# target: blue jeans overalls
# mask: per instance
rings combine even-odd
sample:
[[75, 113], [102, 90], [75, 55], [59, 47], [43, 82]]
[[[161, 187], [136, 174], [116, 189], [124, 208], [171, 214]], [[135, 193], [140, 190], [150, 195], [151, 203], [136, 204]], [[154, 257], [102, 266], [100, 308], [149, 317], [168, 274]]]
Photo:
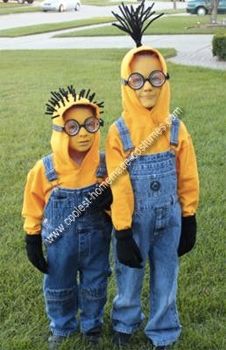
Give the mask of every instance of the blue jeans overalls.
[[[67, 336], [79, 329], [78, 310], [80, 310], [80, 328], [81, 332], [86, 332], [102, 324], [103, 310], [106, 302], [107, 290], [107, 282], [109, 274], [109, 251], [112, 227], [106, 217], [106, 213], [98, 211], [88, 212], [84, 211], [84, 215], [73, 219], [72, 212], [90, 193], [94, 191], [97, 185], [95, 184], [89, 187], [78, 189], [69, 189], [58, 187], [53, 189], [47, 204], [45, 208], [42, 226], [42, 237], [45, 243], [47, 241], [46, 249], [48, 265], [48, 273], [44, 277], [44, 294], [47, 314], [50, 321], [50, 329], [54, 335]], [[57, 180], [57, 176], [53, 165], [52, 156], [48, 154], [43, 160], [46, 175], [49, 181]], [[48, 243], [48, 236], [57, 231], [62, 233], [52, 243]], [[106, 169], [101, 163], [96, 175], [101, 177], [105, 175]]]
[[[140, 156], [131, 162], [128, 169], [133, 189], [135, 202], [135, 208], [132, 223], [133, 236], [139, 247], [143, 258], [143, 267], [148, 258], [150, 269], [150, 315], [144, 331], [154, 345], [169, 345], [176, 341], [181, 331], [176, 304], [177, 281], [178, 271], [178, 258], [177, 251], [181, 230], [181, 208], [178, 200], [177, 189], [176, 159], [174, 152], [170, 151]], [[141, 308], [141, 293], [145, 269], [139, 269], [131, 268], [119, 263], [116, 256], [117, 294], [113, 302], [112, 318], [113, 322], [113, 328], [117, 331], [130, 334], [139, 327], [144, 318]], [[129, 131], [121, 117], [116, 122], [123, 146], [126, 152], [134, 149], [130, 136]], [[170, 141], [171, 145], [178, 145], [179, 120], [175, 116], [172, 120]]]

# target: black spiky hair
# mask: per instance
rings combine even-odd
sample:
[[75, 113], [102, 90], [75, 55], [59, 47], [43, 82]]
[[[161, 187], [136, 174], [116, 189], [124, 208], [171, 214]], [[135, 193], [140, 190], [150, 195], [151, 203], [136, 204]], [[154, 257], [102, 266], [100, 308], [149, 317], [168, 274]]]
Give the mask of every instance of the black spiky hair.
[[[150, 6], [145, 9], [145, 0], [142, 0], [141, 4], [134, 9], [133, 5], [129, 6], [123, 4], [123, 1], [119, 8], [121, 15], [117, 14], [113, 10], [112, 13], [116, 18], [120, 24], [116, 23], [111, 24], [130, 35], [134, 41], [137, 47], [142, 46], [142, 37], [145, 31], [150, 25], [154, 21], [161, 17], [164, 13], [159, 14], [154, 17], [150, 19], [156, 12], [151, 10], [155, 3], [153, 2]], [[145, 25], [145, 23], [149, 18], [150, 20]]]
[[51, 91], [51, 96], [46, 105], [46, 109], [45, 114], [50, 115], [52, 119], [62, 116], [64, 112], [80, 100], [84, 99], [89, 100], [90, 104], [98, 106], [100, 111], [100, 114], [103, 113], [104, 103], [103, 101], [99, 102], [94, 100], [96, 93], [91, 91], [90, 89], [83, 89], [81, 90], [77, 93], [73, 86], [71, 85], [66, 88], [61, 88], [60, 87], [58, 91]]

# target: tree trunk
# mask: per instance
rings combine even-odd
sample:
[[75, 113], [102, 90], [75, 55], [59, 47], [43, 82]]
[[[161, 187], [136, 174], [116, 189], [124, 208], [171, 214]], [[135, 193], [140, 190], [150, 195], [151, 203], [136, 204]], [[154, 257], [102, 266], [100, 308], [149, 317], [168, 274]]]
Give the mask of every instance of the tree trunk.
[[213, 24], [217, 23], [217, 13], [219, 2], [219, 0], [213, 0], [211, 1], [210, 14], [210, 23]]
[[176, 0], [173, 0], [173, 9], [176, 10], [177, 8]]

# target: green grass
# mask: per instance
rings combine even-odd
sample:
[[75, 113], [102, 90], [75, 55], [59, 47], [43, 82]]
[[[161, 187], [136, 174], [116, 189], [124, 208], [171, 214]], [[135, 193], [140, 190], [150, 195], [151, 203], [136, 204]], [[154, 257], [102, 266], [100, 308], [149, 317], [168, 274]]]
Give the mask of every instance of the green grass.
[[36, 12], [40, 11], [40, 8], [38, 6], [34, 6], [27, 4], [22, 4], [14, 3], [8, 2], [10, 3], [0, 3], [0, 15], [12, 14], [21, 13], [32, 12]]
[[21, 36], [39, 34], [47, 32], [57, 31], [74, 28], [93, 25], [98, 24], [111, 22], [114, 19], [111, 17], [95, 17], [97, 18], [87, 19], [77, 20], [65, 22], [57, 23], [53, 23], [41, 24], [23, 27], [15, 28], [10, 29], [0, 30], [0, 37], [17, 37]]
[[[209, 23], [209, 16], [197, 17], [199, 16], [173, 16], [161, 18], [157, 21], [153, 22], [151, 26], [147, 30], [145, 33], [146, 35], [155, 34], [210, 34], [215, 33], [220, 31], [226, 32], [226, 27], [214, 28], [205, 26]], [[65, 37], [98, 36], [106, 36], [127, 35], [121, 31], [117, 28], [113, 26], [107, 26], [105, 27], [89, 29], [86, 29], [79, 31], [68, 33], [63, 34], [59, 34], [58, 37]], [[218, 21], [221, 21], [225, 16], [223, 15], [218, 15]], [[197, 25], [198, 20], [200, 22], [200, 26]]]
[[[0, 144], [1, 149], [0, 160], [1, 167], [0, 200], [1, 209], [0, 216], [1, 231], [0, 240], [0, 313], [1, 317], [0, 350], [47, 350], [46, 341], [48, 333], [48, 324], [44, 311], [42, 292], [42, 275], [29, 264], [25, 255], [21, 211], [24, 186], [27, 172], [39, 158], [50, 152], [51, 119], [44, 115], [45, 104], [49, 97], [49, 91], [72, 83], [76, 88], [89, 87], [97, 93], [97, 98], [105, 101], [105, 111], [104, 118], [106, 122], [102, 137], [102, 148], [109, 125], [121, 114], [120, 83], [120, 62], [126, 50], [102, 50], [1, 51], [1, 66], [0, 105], [1, 115]], [[198, 238], [196, 250], [181, 259], [178, 301], [183, 331], [180, 341], [173, 350], [226, 350], [225, 327], [226, 302], [225, 293], [225, 214], [223, 198], [223, 191], [225, 187], [225, 134], [223, 126], [225, 115], [226, 72], [171, 64], [167, 64], [171, 78], [172, 98], [172, 109], [178, 106], [185, 108], [184, 120], [192, 136], [197, 154], [201, 186], [201, 199], [198, 214]], [[104, 337], [100, 350], [112, 349], [110, 333], [111, 329], [110, 314], [112, 299], [115, 294], [114, 275], [109, 282], [109, 297], [105, 313]], [[148, 345], [141, 329], [133, 338], [133, 345], [128, 349], [139, 350], [149, 350]], [[66, 350], [79, 349], [88, 349], [77, 335], [61, 348]], [[142, 299], [145, 314], [148, 315], [148, 295], [149, 283], [146, 275]]]

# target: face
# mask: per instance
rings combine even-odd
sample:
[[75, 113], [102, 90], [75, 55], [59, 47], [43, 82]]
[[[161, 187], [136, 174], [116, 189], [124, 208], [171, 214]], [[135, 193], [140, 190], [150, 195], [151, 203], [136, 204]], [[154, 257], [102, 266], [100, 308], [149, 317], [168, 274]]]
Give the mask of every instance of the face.
[[[143, 75], [144, 77], [145, 78], [149, 78], [148, 77], [152, 71], [157, 70], [162, 70], [161, 64], [160, 63], [157, 57], [146, 54], [139, 56], [135, 56], [131, 64], [131, 73], [133, 73], [137, 72]], [[158, 99], [160, 92], [161, 88], [157, 87], [153, 87], [148, 81], [146, 81], [143, 87], [138, 90], [133, 90], [135, 91], [136, 95], [143, 107], [150, 109], [154, 107]]]
[[[81, 127], [78, 133], [74, 136], [70, 136], [69, 139], [69, 148], [75, 151], [80, 152], [87, 152], [91, 147], [94, 141], [95, 135], [94, 133], [90, 133], [83, 127]], [[92, 109], [84, 106], [85, 107], [81, 107], [77, 106], [79, 107], [73, 107], [67, 110], [64, 114], [64, 120], [65, 122], [71, 119], [75, 120], [80, 124], [84, 124], [85, 120], [89, 117], [92, 117], [96, 115]]]

